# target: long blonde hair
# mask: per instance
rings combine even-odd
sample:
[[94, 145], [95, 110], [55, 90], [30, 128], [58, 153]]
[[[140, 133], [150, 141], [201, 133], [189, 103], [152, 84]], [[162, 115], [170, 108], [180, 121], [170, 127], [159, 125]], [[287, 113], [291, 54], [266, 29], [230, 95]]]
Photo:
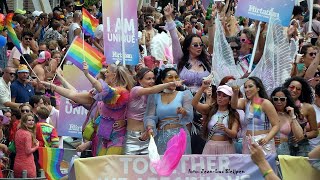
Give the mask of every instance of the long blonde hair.
[[115, 85], [117, 86], [126, 87], [126, 89], [130, 90], [135, 86], [135, 82], [133, 76], [130, 76], [130, 74], [129, 70], [125, 67], [121, 65], [111, 64], [110, 65], [111, 71], [115, 73], [116, 74], [115, 79]]
[[20, 124], [20, 129], [22, 129], [30, 132], [32, 136], [33, 143], [36, 143], [37, 139], [36, 141], [36, 125], [34, 124], [35, 125], [31, 128], [27, 127], [27, 124], [26, 126], [28, 119], [28, 117], [30, 117], [34, 118], [34, 115], [30, 113], [28, 114], [26, 114], [22, 116]]

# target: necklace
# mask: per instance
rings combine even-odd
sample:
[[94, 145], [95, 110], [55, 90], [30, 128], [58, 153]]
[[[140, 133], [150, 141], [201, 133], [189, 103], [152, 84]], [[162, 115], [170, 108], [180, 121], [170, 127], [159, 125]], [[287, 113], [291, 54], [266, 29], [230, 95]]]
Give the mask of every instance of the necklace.
[[165, 89], [164, 88], [163, 93], [170, 94], [174, 93], [176, 90], [173, 90]]

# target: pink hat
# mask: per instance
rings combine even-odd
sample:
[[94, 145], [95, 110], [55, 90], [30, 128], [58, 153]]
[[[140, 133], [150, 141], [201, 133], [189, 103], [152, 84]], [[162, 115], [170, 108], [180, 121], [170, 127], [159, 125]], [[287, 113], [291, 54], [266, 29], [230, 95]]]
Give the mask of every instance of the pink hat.
[[227, 95], [230, 96], [234, 95], [233, 94], [233, 92], [232, 88], [226, 85], [221, 85], [223, 86], [219, 86], [217, 89], [217, 92], [222, 92]]
[[37, 60], [38, 63], [44, 63], [44, 62], [49, 60], [51, 57], [51, 56], [50, 52], [46, 51], [42, 51], [42, 53], [41, 51]]

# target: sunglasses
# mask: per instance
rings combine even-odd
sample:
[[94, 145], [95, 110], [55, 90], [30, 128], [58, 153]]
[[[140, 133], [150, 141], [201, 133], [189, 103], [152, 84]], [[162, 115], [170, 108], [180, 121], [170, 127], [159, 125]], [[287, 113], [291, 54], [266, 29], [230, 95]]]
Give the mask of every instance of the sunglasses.
[[281, 97], [273, 96], [272, 99], [274, 102], [279, 102], [277, 101], [285, 102], [287, 99], [287, 97]]
[[71, 8], [75, 7], [72, 5], [67, 6], [70, 8]]
[[241, 47], [239, 46], [234, 46], [232, 47], [231, 45], [231, 49], [234, 50], [240, 50]]
[[252, 43], [249, 39], [243, 38], [239, 40], [243, 43], [249, 44], [253, 44]]
[[53, 51], [57, 49], [49, 49], [49, 51]]
[[9, 76], [14, 76], [16, 74], [14, 73], [13, 73], [5, 72], [11, 75]]
[[33, 39], [31, 38], [24, 38], [25, 40], [30, 41]]
[[21, 109], [21, 112], [24, 113], [29, 113], [30, 111], [31, 110], [27, 110]]
[[288, 87], [291, 91], [296, 90], [297, 91], [301, 91], [301, 88], [297, 88], [296, 86], [291, 85]]
[[89, 13], [90, 12], [93, 12], [95, 10], [91, 9], [87, 9]]
[[152, 22], [151, 21], [147, 21], [144, 23], [148, 24], [152, 24]]
[[198, 22], [196, 21], [191, 21], [191, 24], [196, 24]]
[[199, 44], [192, 44], [191, 46], [196, 48], [201, 47], [205, 46], [204, 45], [203, 43]]
[[316, 56], [317, 53], [313, 52], [314, 53], [309, 53], [309, 56]]

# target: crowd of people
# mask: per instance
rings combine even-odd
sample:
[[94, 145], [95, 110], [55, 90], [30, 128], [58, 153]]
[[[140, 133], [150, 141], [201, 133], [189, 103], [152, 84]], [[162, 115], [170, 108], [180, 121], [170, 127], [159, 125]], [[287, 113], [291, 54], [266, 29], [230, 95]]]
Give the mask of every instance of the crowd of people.
[[[59, 117], [60, 96], [68, 97], [74, 106], [83, 106], [89, 110], [87, 117], [83, 125], [83, 143], [76, 148], [79, 152], [92, 149], [92, 156], [111, 155], [147, 155], [150, 135], [154, 137], [159, 154], [164, 154], [168, 141], [183, 128], [187, 133], [187, 146], [184, 154], [253, 154], [253, 161], [258, 164], [264, 176], [276, 177], [262, 156], [266, 154], [301, 156], [319, 158], [320, 98], [320, 52], [320, 41], [318, 37], [320, 32], [320, 1], [315, 1], [312, 14], [310, 14], [305, 0], [293, 8], [291, 24], [286, 28], [288, 44], [294, 42], [299, 48], [297, 59], [293, 60], [291, 76], [279, 87], [275, 88], [271, 94], [267, 94], [264, 84], [258, 77], [250, 76], [248, 71], [256, 34], [261, 33], [253, 64], [253, 68], [257, 65], [262, 57], [266, 38], [267, 24], [261, 25], [261, 31], [257, 32], [259, 22], [248, 18], [234, 16], [237, 1], [218, 2], [210, 9], [205, 9], [199, 1], [180, 1], [178, 8], [170, 4], [162, 7], [144, 7], [138, 10], [138, 30], [140, 61], [136, 66], [124, 66], [118, 62], [106, 65], [95, 78], [88, 71], [88, 64], [84, 62], [82, 71], [94, 88], [88, 92], [79, 92], [64, 79], [60, 65], [73, 65], [69, 61], [61, 61], [74, 38], [78, 36], [103, 53], [104, 48], [101, 2], [84, 7], [101, 22], [95, 32], [94, 38], [84, 35], [81, 28], [82, 14], [78, 7], [72, 1], [66, 0], [63, 7], [54, 7], [52, 13], [16, 11], [13, 19], [14, 29], [21, 42], [22, 55], [10, 41], [0, 49], [0, 63], [2, 70], [0, 81], [0, 107], [2, 111], [1, 120], [0, 144], [2, 163], [7, 164], [8, 159], [16, 177], [22, 177], [22, 170], [27, 170], [29, 178], [36, 177], [39, 169], [37, 147], [59, 147], [59, 140], [61, 135], [57, 134], [57, 124]], [[212, 66], [211, 62], [214, 52], [215, 19], [218, 13], [225, 35], [232, 51], [235, 63], [241, 67], [245, 81], [242, 92], [239, 86], [229, 87], [229, 83], [236, 80], [232, 74], [223, 78], [219, 83], [212, 83]], [[158, 50], [161, 36], [169, 38], [171, 47], [165, 47], [161, 55]], [[308, 32], [308, 16], [312, 16], [312, 32]], [[0, 33], [7, 38], [6, 27]], [[172, 55], [167, 49], [172, 47]], [[319, 169], [319, 163], [313, 165]]]

